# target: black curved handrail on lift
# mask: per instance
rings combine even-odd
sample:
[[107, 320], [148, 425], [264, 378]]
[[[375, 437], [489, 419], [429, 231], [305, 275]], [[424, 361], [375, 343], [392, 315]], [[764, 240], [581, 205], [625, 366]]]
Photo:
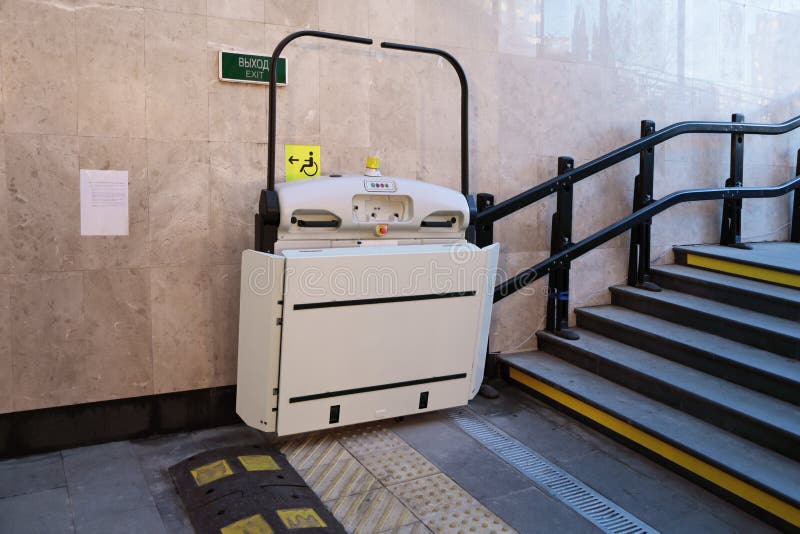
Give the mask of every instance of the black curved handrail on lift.
[[[277, 69], [270, 68], [269, 77], [268, 141], [267, 188], [261, 191], [259, 202], [259, 211], [255, 216], [255, 249], [264, 252], [272, 252], [277, 238], [277, 226], [279, 222], [279, 211], [278, 198], [274, 191], [275, 181], [276, 130], [277, 116], [277, 94], [276, 83]], [[478, 210], [474, 198], [469, 194], [468, 83], [464, 70], [458, 61], [446, 51], [434, 48], [390, 42], [381, 42], [382, 48], [437, 55], [447, 60], [457, 73], [461, 88], [461, 112], [460, 116], [461, 152], [461, 190], [468, 202], [470, 214], [470, 235], [474, 235], [474, 223]], [[306, 36], [370, 45], [374, 41], [369, 38], [312, 30], [304, 30], [290, 34], [280, 41], [273, 51], [269, 65], [276, 65], [285, 47], [295, 39]]]
[[373, 43], [373, 39], [313, 30], [303, 30], [288, 35], [278, 43], [272, 53], [270, 64], [268, 124], [268, 163], [267, 189], [270, 191], [274, 190], [275, 177], [276, 129], [276, 109], [277, 93], [276, 89], [277, 71], [272, 65], [276, 65], [284, 48], [291, 42], [298, 38], [306, 36], [370, 45]]
[[[741, 199], [775, 197], [795, 191], [790, 235], [791, 241], [800, 242], [800, 179], [796, 178], [776, 187], [743, 188], [743, 151], [745, 134], [778, 135], [800, 128], [800, 115], [779, 124], [745, 123], [742, 114], [733, 114], [731, 123], [697, 121], [679, 122], [656, 132], [654, 121], [641, 121], [641, 138], [577, 167], [569, 157], [560, 157], [558, 163], [558, 175], [496, 205], [490, 194], [478, 194], [479, 212], [475, 220], [477, 245], [485, 246], [493, 242], [493, 223], [552, 194], [557, 193], [557, 207], [553, 217], [551, 237], [551, 257], [496, 285], [494, 296], [495, 303], [549, 273], [546, 329], [564, 337], [576, 339], [578, 335], [568, 330], [569, 272], [571, 261], [627, 230], [632, 230], [629, 261], [628, 284], [659, 292], [659, 287], [649, 281], [650, 247], [650, 229], [652, 217], [678, 203], [719, 199], [724, 200], [720, 244], [742, 248], [751, 248], [741, 242]], [[673, 193], [659, 200], [653, 200], [654, 147], [674, 137], [690, 133], [731, 134], [730, 177], [723, 188], [694, 189]], [[582, 180], [607, 169], [637, 154], [640, 156], [639, 174], [636, 178], [632, 214], [577, 243], [572, 243], [572, 186]], [[798, 165], [796, 175], [800, 175], [800, 153], [798, 153]]]

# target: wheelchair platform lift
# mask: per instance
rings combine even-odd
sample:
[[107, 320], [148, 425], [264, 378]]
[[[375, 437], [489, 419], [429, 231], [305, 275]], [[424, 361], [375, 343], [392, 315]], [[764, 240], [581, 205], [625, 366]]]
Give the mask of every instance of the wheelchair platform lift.
[[[499, 248], [495, 243], [481, 248], [466, 239], [477, 211], [469, 190], [467, 142], [467, 93], [464, 72], [453, 57], [438, 50], [383, 42], [382, 47], [442, 55], [455, 67], [462, 84], [462, 192], [406, 178], [357, 175], [335, 175], [275, 185], [276, 85], [270, 83], [268, 182], [259, 199], [259, 211], [255, 217], [255, 247], [242, 255], [237, 393], [237, 412], [249, 426], [281, 436], [465, 405], [478, 392], [483, 377]], [[276, 48], [271, 58], [276, 61], [284, 47], [295, 38], [309, 36], [370, 45], [373, 40], [310, 30], [290, 34]]]

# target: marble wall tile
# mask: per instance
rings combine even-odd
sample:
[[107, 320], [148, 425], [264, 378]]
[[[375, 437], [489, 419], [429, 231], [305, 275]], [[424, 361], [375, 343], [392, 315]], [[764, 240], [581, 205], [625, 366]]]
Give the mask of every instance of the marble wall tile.
[[129, 232], [128, 236], [88, 236], [79, 238], [79, 252], [75, 263], [82, 269], [147, 267], [150, 260], [149, 185], [147, 165], [147, 142], [143, 139], [133, 139], [94, 137], [82, 137], [78, 139], [79, 151], [79, 165], [80, 169], [119, 170], [128, 170], [128, 194]]
[[145, 97], [144, 14], [142, 10], [123, 7], [98, 6], [94, 4], [83, 6], [76, 12], [78, 63], [78, 134], [88, 136], [126, 137], [145, 138]]
[[449, 150], [440, 149], [436, 150], [430, 150], [424, 149], [417, 152], [418, 163], [417, 164], [417, 179], [427, 182], [457, 190], [461, 190], [460, 152], [457, 148]]
[[260, 22], [265, 22], [265, 4], [264, 0], [207, 0], [207, 15], [210, 17], [219, 17], [233, 19], [246, 20]]
[[84, 302], [87, 342], [86, 363], [87, 401], [91, 401], [147, 395], [153, 393], [150, 306], [150, 273], [147, 269], [85, 271], [84, 276]]
[[143, 7], [147, 9], [186, 14], [194, 14], [205, 15], [207, 6], [206, 0], [143, 0]]
[[319, 0], [319, 26], [320, 30], [357, 36], [367, 36], [369, 33], [369, 8], [366, 2], [359, 0]]
[[11, 301], [11, 331], [13, 352], [14, 410], [27, 410], [83, 402], [87, 396], [87, 366], [88, 332], [85, 311], [83, 272], [69, 272], [65, 273], [33, 273], [15, 276]]
[[421, 97], [420, 90], [420, 81], [417, 75], [419, 62], [429, 62], [432, 58], [407, 53], [386, 51], [373, 55], [371, 63], [371, 79], [368, 96], [369, 118], [369, 143], [375, 147], [390, 147], [394, 149], [415, 150], [417, 146], [418, 121], [422, 112], [418, 106], [418, 101]]
[[[492, 316], [492, 327], [490, 333], [490, 351], [495, 352], [515, 352], [534, 349], [536, 345], [535, 332], [544, 327], [547, 292], [547, 283], [545, 277], [494, 304]], [[520, 253], [513, 253], [502, 254], [498, 266], [498, 283], [540, 262], [550, 256], [548, 251], [527, 251]]]
[[[753, 199], [743, 199], [742, 220], [742, 241], [766, 241], [787, 240], [789, 235], [791, 195], [775, 198]], [[745, 183], [752, 186], [766, 186], [777, 185], [791, 179], [795, 174], [795, 168], [788, 166], [777, 166], [757, 164], [746, 164], [744, 168]]]
[[[338, 98], [349, 88], [368, 84], [368, 55], [363, 56], [364, 70], [355, 69], [352, 63], [336, 64], [340, 59], [352, 53], [360, 45], [343, 45], [344, 53], [339, 52], [338, 45], [326, 40], [323, 48], [319, 39], [302, 38], [290, 44], [281, 56], [287, 58], [288, 70], [288, 85], [277, 88], [277, 121], [276, 138], [278, 143], [303, 144], [319, 144], [321, 124], [321, 116], [325, 115], [328, 106]], [[271, 50], [287, 35], [297, 29], [266, 25], [266, 47]], [[343, 110], [349, 113], [350, 109], [342, 105]], [[365, 97], [361, 103], [366, 107], [367, 102]], [[365, 83], [359, 79], [367, 75]], [[322, 89], [324, 98], [320, 98]]]
[[3, 58], [2, 45], [2, 41], [0, 38], [0, 133], [3, 133], [5, 130], [5, 114], [4, 110], [5, 104], [3, 74]]
[[415, 40], [419, 45], [445, 48], [459, 46], [465, 43], [464, 30], [464, 20], [460, 17], [453, 16], [453, 13], [460, 13], [463, 5], [457, 0], [416, 0], [414, 5], [415, 35]]
[[30, 135], [17, 134], [5, 137], [6, 178], [8, 189], [8, 220], [14, 271], [19, 272], [72, 270], [80, 267], [80, 224], [78, 146], [77, 137]]
[[221, 143], [211, 142], [210, 147], [209, 242], [209, 261], [214, 264], [239, 264], [242, 251], [253, 246], [253, 216], [258, 210], [259, 191], [266, 186], [266, 165], [267, 155], [266, 144]]
[[318, 0], [266, 0], [265, 9], [265, 23], [298, 28], [313, 29], [318, 28], [319, 20], [319, 13]]
[[[502, 166], [499, 152], [496, 146], [485, 148], [475, 149], [471, 150], [470, 155], [471, 159], [470, 166], [470, 191], [474, 193], [487, 192], [495, 195], [495, 201], [498, 202], [507, 198], [512, 194], [502, 194], [498, 193], [503, 179], [502, 170]], [[514, 194], [520, 192], [515, 190]]]
[[471, 152], [486, 151], [499, 148], [500, 127], [499, 114], [500, 101], [504, 98], [503, 94], [504, 80], [500, 73], [496, 54], [482, 51], [465, 50], [462, 54], [459, 50], [460, 62], [465, 71], [469, 85], [469, 96], [470, 148]]
[[[389, 171], [390, 160], [385, 155], [367, 146], [360, 147], [337, 145], [331, 143], [327, 143], [322, 147], [321, 160], [321, 172], [325, 174], [362, 174], [365, 168], [366, 158], [373, 156], [373, 151], [380, 160], [381, 170], [384, 175], [388, 175], [397, 176], [398, 174]], [[414, 162], [413, 172], [410, 176], [414, 177], [416, 172], [416, 159]], [[283, 178], [283, 172], [278, 174]]]
[[206, 20], [205, 16], [150, 10], [145, 10], [145, 37], [147, 100], [147, 135], [149, 139], [208, 139], [208, 90], [206, 68]]
[[78, 7], [92, 5], [103, 5], [118, 6], [138, 8], [144, 8], [144, 0], [75, 0]]
[[500, 102], [498, 108], [500, 134], [498, 143], [505, 151], [518, 154], [523, 153], [540, 154], [541, 138], [548, 135], [559, 126], [557, 118], [562, 105], [556, 101], [567, 91], [563, 66], [550, 62], [540, 62], [530, 57], [506, 54], [500, 54], [498, 58], [499, 68], [504, 74], [504, 97]]
[[[371, 69], [370, 50], [364, 46], [352, 44], [326, 46], [320, 51], [319, 62], [319, 121], [321, 140], [325, 143], [354, 146], [370, 146], [370, 99]], [[291, 116], [291, 111], [284, 112]]]
[[[631, 213], [635, 177], [638, 172], [638, 162], [634, 160], [629, 160], [615, 166], [608, 170], [585, 179], [573, 186], [574, 198], [573, 217], [573, 242], [581, 240], [601, 230]], [[627, 246], [627, 233], [606, 242], [600, 248], [609, 247], [613, 248]]]
[[209, 224], [209, 165], [208, 142], [177, 141], [169, 142], [147, 141], [147, 161], [149, 184], [148, 204], [149, 214], [150, 257], [151, 265], [202, 264], [207, 259]]
[[6, 177], [5, 164], [5, 139], [0, 135], [0, 274], [6, 274], [11, 272], [12, 266], [12, 255], [10, 243], [10, 229], [9, 210], [10, 196]]
[[238, 329], [240, 277], [240, 267], [238, 263], [232, 265], [216, 265], [210, 268], [211, 288], [211, 312], [212, 324], [210, 333], [213, 358], [213, 374], [211, 380], [211, 386], [221, 386], [235, 384], [236, 379], [238, 348]]
[[498, 52], [506, 54], [536, 56], [538, 49], [542, 42], [543, 19], [542, 14], [542, 2], [535, 0], [508, 0], [500, 3], [498, 22], [499, 33], [498, 38]]
[[0, 413], [5, 413], [13, 411], [14, 380], [12, 362], [12, 335], [11, 330], [12, 324], [11, 307], [12, 277], [8, 275], [0, 275], [0, 369], [4, 370], [0, 374]]
[[609, 304], [612, 301], [608, 287], [625, 283], [627, 279], [627, 267], [629, 250], [627, 246], [619, 248], [600, 248], [592, 251], [574, 261], [571, 266], [570, 275], [570, 324], [575, 325], [574, 309], [583, 307]]
[[417, 137], [418, 146], [424, 150], [458, 150], [460, 146], [460, 103], [461, 93], [459, 81], [455, 71], [448, 62], [435, 56], [412, 56], [415, 61], [411, 64], [416, 68], [419, 89], [416, 107], [419, 126]]
[[685, 38], [684, 42], [685, 58], [685, 73], [687, 77], [713, 83], [720, 80], [720, 69], [719, 58], [722, 32], [720, 16], [721, 4], [719, 0], [710, 0], [703, 2], [686, 2], [685, 7]]
[[403, 42], [413, 42], [415, 33], [414, 28], [414, 0], [394, 0], [390, 2], [383, 0], [369, 0], [369, 35], [376, 39]]
[[267, 122], [267, 87], [263, 85], [248, 84], [219, 81], [219, 50], [230, 50], [255, 52], [270, 54], [275, 43], [267, 45], [264, 25], [256, 22], [214, 18], [209, 17], [207, 25], [208, 37], [207, 45], [209, 96], [209, 140], [216, 141], [266, 142]]
[[786, 65], [791, 64], [796, 56], [794, 52], [798, 45], [798, 37], [796, 31], [791, 30], [800, 22], [800, 16], [786, 14], [764, 9], [748, 4], [744, 9], [744, 59], [744, 74], [743, 81], [745, 86], [763, 88], [775, 91], [774, 95], [781, 94], [796, 94], [800, 87], [800, 75], [791, 69], [786, 69]]
[[211, 277], [207, 268], [195, 266], [156, 268], [150, 270], [153, 365], [153, 381], [155, 394], [209, 387], [214, 377], [214, 357], [210, 332], [212, 328], [212, 304]]
[[77, 85], [75, 17], [73, 0], [56, 3], [34, 2], [26, 0], [8, 0], [0, 3], [0, 48], [4, 87], [5, 131], [10, 132], [41, 133], [69, 135], [77, 132]]
[[[499, 202], [555, 175], [557, 155], [570, 155], [579, 165], [639, 136], [639, 120], [654, 119], [659, 128], [681, 120], [728, 120], [732, 112], [744, 112], [749, 121], [778, 122], [799, 113], [800, 73], [786, 68], [795, 57], [800, 10], [785, 0], [682, 2], [675, 0], [400, 0], [394, 1], [232, 0], [0, 0], [0, 204], [0, 392], [0, 411], [230, 384], [235, 382], [240, 252], [252, 242], [252, 217], [265, 176], [267, 88], [219, 82], [217, 56], [219, 49], [269, 52], [286, 34], [306, 27], [445, 48], [460, 59], [470, 82], [472, 192], [491, 192]], [[283, 181], [283, 143], [322, 144], [322, 172], [362, 172], [366, 156], [380, 156], [384, 173], [460, 188], [459, 85], [451, 66], [438, 58], [305, 38], [288, 46], [289, 86], [278, 88], [277, 179]], [[721, 185], [728, 174], [729, 136], [689, 136], [673, 139], [656, 150], [656, 197], [684, 188]], [[128, 238], [80, 238], [79, 233], [78, 168], [129, 169], [131, 234]], [[575, 186], [575, 239], [579, 239], [630, 212], [636, 157]], [[495, 224], [504, 278], [549, 257], [553, 196]], [[525, 350], [537, 346], [533, 333], [545, 324], [546, 281], [541, 280], [495, 306], [490, 342], [493, 351]], [[654, 218], [652, 256], [655, 263], [670, 262], [672, 245], [719, 240], [720, 201], [679, 205]], [[627, 264], [627, 233], [573, 263], [572, 307], [608, 303], [608, 286], [625, 280]], [[792, 174], [799, 133], [745, 140], [746, 183], [779, 183]], [[744, 238], [773, 239], [786, 237], [788, 199], [745, 201]]]
[[[551, 196], [502, 219], [495, 224], [495, 241], [501, 243], [501, 252], [512, 253], [521, 253], [532, 250], [550, 250], [551, 217], [555, 209], [555, 195]], [[495, 204], [508, 199], [556, 175], [557, 165], [555, 158], [536, 157], [529, 154], [518, 154], [501, 150], [499, 155], [498, 184], [496, 189], [489, 191], [495, 193]]]

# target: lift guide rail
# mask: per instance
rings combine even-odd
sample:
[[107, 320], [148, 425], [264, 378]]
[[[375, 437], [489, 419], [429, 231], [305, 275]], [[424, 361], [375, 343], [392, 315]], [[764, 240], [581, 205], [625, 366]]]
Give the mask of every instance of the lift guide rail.
[[245, 250], [242, 259], [237, 398], [237, 412], [248, 425], [280, 436], [464, 405], [476, 394], [482, 381], [499, 248], [497, 244], [481, 249], [464, 239], [470, 215], [466, 198], [456, 191], [419, 181], [388, 177], [342, 176], [278, 184], [275, 192], [280, 210], [273, 253]]

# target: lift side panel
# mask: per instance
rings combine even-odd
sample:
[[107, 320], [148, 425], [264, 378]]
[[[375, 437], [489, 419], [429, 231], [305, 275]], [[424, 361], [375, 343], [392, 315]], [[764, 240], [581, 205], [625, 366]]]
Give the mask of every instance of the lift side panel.
[[[435, 245], [357, 249], [335, 249], [288, 252], [282, 347], [278, 434], [283, 435], [467, 404], [474, 380], [476, 348], [480, 341], [487, 289], [494, 281], [494, 271], [487, 273], [494, 250], [481, 250], [471, 245], [451, 246]], [[330, 413], [334, 406], [339, 406], [337, 415]], [[425, 403], [419, 394], [428, 391]]]
[[483, 380], [491, 319], [494, 287], [497, 281], [496, 274], [499, 257], [499, 244], [496, 243], [482, 249], [482, 253], [486, 254], [486, 275], [478, 279], [483, 281], [482, 293], [483, 297], [477, 328], [478, 334], [475, 353], [475, 360], [472, 388], [470, 399], [475, 397], [479, 390]]
[[242, 254], [240, 302], [240, 325], [239, 329], [236, 412], [249, 426], [271, 432], [276, 431], [277, 396], [280, 349], [282, 306], [285, 258], [269, 254], [248, 250]]

